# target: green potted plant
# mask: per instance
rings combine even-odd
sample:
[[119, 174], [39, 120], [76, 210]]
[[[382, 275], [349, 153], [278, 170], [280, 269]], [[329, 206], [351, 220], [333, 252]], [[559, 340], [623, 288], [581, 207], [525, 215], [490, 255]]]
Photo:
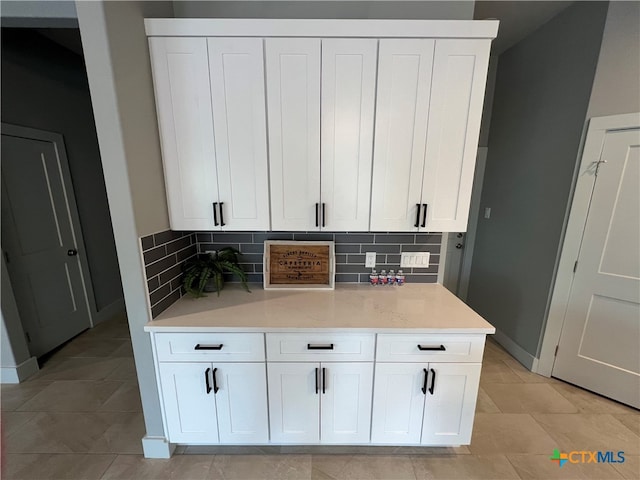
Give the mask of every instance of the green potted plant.
[[186, 292], [196, 297], [201, 297], [205, 296], [203, 292], [210, 292], [217, 291], [218, 297], [224, 286], [224, 274], [228, 273], [236, 275], [240, 278], [242, 285], [247, 292], [250, 292], [247, 283], [247, 276], [238, 263], [238, 259], [239, 251], [231, 247], [225, 247], [212, 254], [207, 253], [203, 254], [199, 254], [195, 257], [185, 262], [182, 284]]

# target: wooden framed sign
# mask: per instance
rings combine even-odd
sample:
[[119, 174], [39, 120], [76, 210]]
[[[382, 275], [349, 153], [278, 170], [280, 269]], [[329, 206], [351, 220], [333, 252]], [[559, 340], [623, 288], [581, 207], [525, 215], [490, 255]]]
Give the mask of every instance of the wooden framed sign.
[[277, 241], [265, 241], [263, 269], [265, 290], [270, 289], [322, 289], [333, 290], [335, 286], [335, 246], [333, 241]]

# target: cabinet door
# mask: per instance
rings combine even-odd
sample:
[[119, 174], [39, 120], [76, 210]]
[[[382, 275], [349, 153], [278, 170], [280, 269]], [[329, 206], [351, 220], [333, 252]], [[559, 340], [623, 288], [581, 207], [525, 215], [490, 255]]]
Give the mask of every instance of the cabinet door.
[[375, 382], [373, 401], [372, 428], [372, 443], [385, 444], [420, 444], [425, 396], [422, 390], [425, 378], [424, 370], [428, 368], [428, 364], [408, 363], [376, 363]]
[[322, 108], [321, 175], [322, 229], [330, 231], [367, 231], [369, 227], [374, 111], [375, 98], [377, 39], [327, 39], [322, 41]]
[[219, 229], [214, 225], [213, 203], [218, 201], [218, 187], [217, 183], [212, 113], [206, 38], [195, 38], [151, 37], [149, 41], [159, 127], [171, 229], [176, 230], [208, 230]]
[[319, 363], [268, 363], [268, 381], [270, 425], [271, 439], [272, 443], [319, 443], [320, 421], [319, 415], [320, 411], [319, 370]]
[[348, 444], [364, 444], [370, 442], [370, 428], [373, 373], [373, 363], [322, 363], [321, 368], [322, 384], [321, 407], [321, 443]]
[[302, 231], [317, 230], [320, 224], [316, 222], [318, 211], [316, 207], [320, 200], [320, 39], [304, 38], [289, 39], [268, 38], [266, 42], [266, 77], [269, 133], [269, 151], [272, 229]]
[[263, 53], [263, 40], [256, 38], [210, 38], [208, 46], [218, 180], [220, 208], [225, 230], [269, 230], [269, 206], [267, 161], [266, 124]]
[[[205, 363], [159, 363], [159, 370], [161, 385], [161, 395], [163, 400], [167, 431], [170, 441], [174, 443], [218, 443], [218, 429], [215, 400], [213, 390], [207, 391], [207, 378], [211, 373], [211, 364]], [[212, 382], [210, 376], [208, 381]]]
[[416, 220], [419, 208], [415, 204], [422, 204], [421, 195], [434, 46], [434, 40], [422, 39], [380, 39], [379, 52], [378, 81], [376, 113], [371, 210], [371, 231], [417, 231]]
[[213, 365], [216, 369], [214, 374], [218, 390], [216, 394], [217, 413], [220, 442], [225, 444], [260, 443], [265, 443], [269, 442], [268, 425], [266, 379], [265, 363], [220, 363]]
[[470, 444], [481, 368], [481, 364], [460, 364], [430, 363], [429, 368], [429, 388], [426, 397], [421, 443], [427, 445], [461, 445]]
[[491, 40], [442, 39], [436, 41], [428, 125], [422, 202], [428, 204], [426, 231], [466, 231], [477, 151], [478, 141]]

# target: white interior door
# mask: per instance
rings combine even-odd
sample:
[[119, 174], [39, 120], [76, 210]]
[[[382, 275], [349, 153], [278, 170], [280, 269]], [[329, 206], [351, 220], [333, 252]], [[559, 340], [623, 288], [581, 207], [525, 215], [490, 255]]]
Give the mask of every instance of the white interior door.
[[69, 184], [65, 185], [65, 176], [70, 181], [68, 170], [57, 149], [64, 147], [50, 141], [43, 141], [2, 134], [2, 248], [6, 256], [6, 262], [24, 330], [27, 335], [30, 353], [35, 356], [41, 356], [91, 326], [78, 249], [82, 245], [77, 245], [69, 199], [73, 192]]
[[374, 115], [377, 58], [377, 39], [322, 39], [322, 88], [321, 175], [322, 229], [330, 231], [367, 231], [369, 227]]
[[302, 231], [319, 230], [320, 176], [320, 85], [321, 39], [299, 38], [293, 40], [285, 38], [267, 38], [266, 43], [266, 70], [270, 179], [272, 229]]
[[269, 230], [269, 209], [268, 176], [263, 49], [263, 40], [258, 38], [209, 38], [208, 43], [211, 89], [214, 125], [221, 222], [224, 230]]
[[640, 129], [607, 132], [605, 136], [579, 255], [553, 371], [554, 376], [640, 409], [640, 248], [640, 133]]

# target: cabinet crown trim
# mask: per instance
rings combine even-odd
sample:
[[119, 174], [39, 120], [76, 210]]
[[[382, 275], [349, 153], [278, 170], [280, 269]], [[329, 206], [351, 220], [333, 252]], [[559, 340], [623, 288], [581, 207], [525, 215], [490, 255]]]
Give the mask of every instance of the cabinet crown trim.
[[146, 36], [202, 36], [213, 37], [217, 36], [262, 37], [337, 37], [341, 38], [356, 37], [387, 38], [481, 38], [492, 39], [497, 36], [499, 20], [373, 20], [317, 19], [302, 20], [298, 19], [218, 19], [202, 18], [192, 19], [170, 18], [145, 19]]

